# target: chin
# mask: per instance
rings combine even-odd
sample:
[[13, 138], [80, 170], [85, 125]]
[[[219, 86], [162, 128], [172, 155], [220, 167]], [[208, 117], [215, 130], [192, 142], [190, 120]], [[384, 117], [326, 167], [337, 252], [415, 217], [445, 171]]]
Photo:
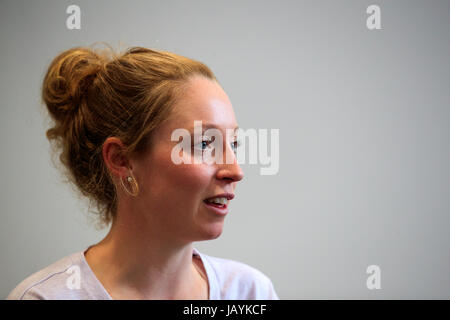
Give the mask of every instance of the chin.
[[198, 241], [205, 240], [210, 240], [217, 239], [222, 234], [223, 230], [223, 222], [219, 223], [217, 223], [211, 224], [207, 226], [202, 227], [200, 234], [201, 239]]

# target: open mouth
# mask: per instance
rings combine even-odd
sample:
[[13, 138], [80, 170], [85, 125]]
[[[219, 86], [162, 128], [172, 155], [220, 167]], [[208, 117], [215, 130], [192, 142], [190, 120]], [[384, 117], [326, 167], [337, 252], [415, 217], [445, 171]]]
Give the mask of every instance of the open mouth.
[[218, 208], [226, 208], [227, 206], [227, 204], [216, 203], [205, 200], [203, 201], [208, 205]]
[[230, 201], [234, 198], [234, 194], [230, 193], [220, 193], [222, 194], [217, 194], [204, 200], [203, 201], [208, 209], [220, 215], [226, 215], [228, 212], [228, 205]]

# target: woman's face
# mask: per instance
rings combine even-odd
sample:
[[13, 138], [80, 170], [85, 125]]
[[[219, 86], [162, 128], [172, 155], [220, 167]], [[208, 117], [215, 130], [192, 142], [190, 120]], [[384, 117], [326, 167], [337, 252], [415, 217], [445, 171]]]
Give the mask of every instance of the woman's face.
[[[218, 213], [204, 202], [205, 199], [223, 193], [234, 193], [237, 182], [243, 178], [243, 172], [235, 159], [236, 136], [233, 131], [238, 125], [236, 121], [233, 109], [228, 97], [219, 84], [202, 77], [196, 77], [191, 79], [190, 85], [182, 99], [175, 105], [171, 117], [158, 128], [152, 138], [151, 148], [145, 156], [137, 162], [133, 162], [133, 172], [139, 184], [140, 193], [136, 200], [139, 207], [139, 212], [145, 215], [146, 220], [153, 226], [157, 226], [162, 235], [169, 235], [185, 242], [197, 241], [218, 238], [222, 232], [225, 215]], [[194, 121], [202, 121], [202, 134], [206, 129], [205, 124], [212, 124], [222, 133], [222, 163], [212, 162], [195, 163], [193, 159], [199, 157], [193, 153], [195, 149], [200, 150], [200, 154], [207, 152], [208, 144], [205, 140], [205, 136], [194, 137]], [[183, 160], [192, 160], [188, 163], [175, 164], [172, 160], [172, 150], [181, 140], [171, 141], [172, 132], [177, 129], [185, 129], [191, 132], [191, 145], [190, 154], [184, 152], [179, 154]], [[226, 152], [230, 153], [232, 161], [226, 161]], [[230, 212], [230, 203], [234, 200], [228, 200], [228, 212]]]

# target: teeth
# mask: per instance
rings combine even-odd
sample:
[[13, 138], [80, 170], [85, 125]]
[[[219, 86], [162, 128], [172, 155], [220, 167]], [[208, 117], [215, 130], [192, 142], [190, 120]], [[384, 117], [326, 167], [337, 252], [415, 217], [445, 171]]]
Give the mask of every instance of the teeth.
[[215, 198], [207, 200], [209, 202], [220, 204], [225, 205], [223, 204], [227, 204], [227, 200], [228, 201], [226, 197], [217, 197], [219, 198]]

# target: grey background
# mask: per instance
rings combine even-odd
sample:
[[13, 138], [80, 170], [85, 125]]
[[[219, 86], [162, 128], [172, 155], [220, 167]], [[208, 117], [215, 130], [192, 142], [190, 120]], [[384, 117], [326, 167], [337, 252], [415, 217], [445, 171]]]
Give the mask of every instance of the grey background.
[[[89, 222], [86, 202], [78, 199], [51, 163], [49, 144], [46, 139], [47, 119], [39, 104], [39, 89], [47, 66], [58, 51], [103, 40], [113, 46], [143, 46], [171, 51], [202, 61], [212, 68], [230, 98], [241, 128], [280, 129], [280, 170], [276, 176], [260, 176], [259, 165], [242, 165], [246, 177], [239, 184], [222, 236], [214, 241], [195, 243], [197, 248], [207, 254], [242, 261], [270, 276], [281, 299], [383, 299], [450, 298], [450, 239], [449, 230], [450, 188], [449, 151], [450, 125], [450, 1], [120, 1], [16, 1], [1, 1], [0, 19], [1, 143], [0, 181], [1, 195], [0, 254], [1, 258], [0, 297], [4, 297], [25, 277], [59, 259], [100, 240], [108, 230], [97, 231]], [[68, 30], [65, 25], [66, 9], [71, 3], [81, 6], [81, 30]], [[381, 6], [382, 31], [366, 29], [367, 8], [371, 3]], [[368, 290], [366, 286], [366, 268], [373, 263], [381, 267], [381, 290]]]

